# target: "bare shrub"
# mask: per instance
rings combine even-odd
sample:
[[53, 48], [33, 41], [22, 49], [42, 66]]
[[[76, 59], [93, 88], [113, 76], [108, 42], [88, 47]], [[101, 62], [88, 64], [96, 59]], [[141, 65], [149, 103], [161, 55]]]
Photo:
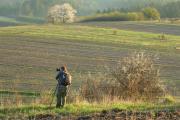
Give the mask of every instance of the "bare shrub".
[[136, 100], [141, 98], [145, 98], [147, 100], [152, 100], [156, 98], [164, 95], [164, 90], [162, 84], [160, 80], [159, 73], [159, 69], [155, 67], [154, 62], [152, 58], [152, 56], [145, 55], [144, 53], [136, 53], [129, 56], [130, 57], [125, 57], [117, 66], [117, 67], [112, 73], [113, 80], [117, 83], [116, 84], [119, 88], [119, 96], [125, 99], [131, 99]]
[[159, 69], [156, 68], [153, 61], [152, 57], [144, 54], [145, 53], [137, 53], [133, 54], [128, 57], [126, 57], [115, 66], [118, 66], [109, 72], [97, 75], [89, 75], [86, 79], [84, 83], [82, 85], [80, 90], [80, 94], [83, 98], [89, 102], [94, 102], [111, 101], [111, 102], [119, 100], [155, 100], [159, 97], [164, 95], [164, 89], [159, 76]]

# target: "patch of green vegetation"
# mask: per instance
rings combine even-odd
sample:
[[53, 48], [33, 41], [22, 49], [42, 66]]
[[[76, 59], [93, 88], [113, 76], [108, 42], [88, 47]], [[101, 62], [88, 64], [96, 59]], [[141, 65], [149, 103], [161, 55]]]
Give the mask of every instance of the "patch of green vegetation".
[[33, 23], [40, 24], [45, 23], [45, 20], [41, 18], [32, 17], [26, 16], [20, 16], [15, 19], [18, 21], [28, 23]]
[[14, 107], [4, 108], [0, 108], [0, 112], [3, 117], [7, 116], [11, 114], [22, 114], [26, 116], [32, 116], [41, 113], [45, 114], [49, 113], [56, 114], [67, 115], [72, 114], [70, 115], [88, 114], [96, 112], [99, 112], [103, 110], [109, 110], [117, 108], [119, 109], [126, 110], [142, 111], [149, 110], [153, 111], [166, 109], [167, 110], [175, 110], [175, 108], [180, 108], [180, 104], [167, 104], [159, 105], [161, 104], [143, 103], [135, 103], [129, 102], [123, 103], [125, 102], [120, 103], [108, 104], [103, 103], [99, 104], [96, 103], [96, 104], [85, 103], [81, 102], [83, 103], [73, 104], [68, 104], [63, 108], [60, 109], [53, 107], [50, 108], [49, 106], [41, 105], [33, 105]]
[[[180, 43], [179, 38], [180, 40], [180, 36], [177, 36], [167, 35], [167, 39], [164, 43], [160, 40], [159, 39], [159, 34], [155, 34], [142, 32], [136, 32], [120, 30], [116, 30], [116, 35], [112, 34], [114, 33], [114, 29], [102, 28], [92, 27], [73, 25], [65, 25], [57, 26], [51, 25], [48, 25], [44, 26], [27, 26], [11, 27], [1, 28], [0, 31], [0, 35], [3, 36], [15, 36], [32, 37], [49, 38], [54, 39], [58, 39], [62, 38], [67, 40], [71, 40], [84, 41], [90, 42], [111, 44], [124, 46], [136, 48], [150, 49], [160, 51], [175, 51], [175, 46]], [[50, 39], [49, 42], [51, 41]]]
[[16, 20], [12, 18], [2, 17], [0, 17], [0, 22], [15, 23], [18, 24], [19, 23], [21, 23]]
[[10, 91], [4, 90], [0, 90], [0, 94], [2, 95], [3, 94], [10, 95], [19, 94], [17, 95], [30, 96], [37, 96], [35, 97], [40, 96], [40, 93], [35, 92], [31, 92], [19, 91], [15, 92], [17, 91]]
[[30, 17], [24, 16], [20, 16], [13, 18], [11, 18], [0, 16], [0, 26], [5, 26], [18, 25], [33, 24], [40, 24], [45, 23], [45, 20], [41, 19], [42, 18]]

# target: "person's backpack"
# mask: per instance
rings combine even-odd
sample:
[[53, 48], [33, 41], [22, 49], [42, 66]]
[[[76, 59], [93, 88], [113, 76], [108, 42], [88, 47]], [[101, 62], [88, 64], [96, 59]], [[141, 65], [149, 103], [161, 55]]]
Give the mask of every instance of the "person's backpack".
[[71, 85], [71, 82], [72, 78], [70, 74], [68, 73], [64, 73], [63, 77], [64, 75], [64, 78], [61, 83], [61, 84], [65, 86], [70, 85]]
[[65, 78], [66, 78], [65, 81], [66, 85], [71, 85], [72, 77], [69, 73], [66, 73]]

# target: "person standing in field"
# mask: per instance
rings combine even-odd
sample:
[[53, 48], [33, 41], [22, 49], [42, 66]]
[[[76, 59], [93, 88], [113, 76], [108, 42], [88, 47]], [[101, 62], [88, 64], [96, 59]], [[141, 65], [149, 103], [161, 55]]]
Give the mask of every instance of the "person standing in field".
[[57, 69], [58, 73], [56, 77], [57, 82], [58, 80], [57, 90], [57, 94], [56, 92], [57, 97], [57, 101], [56, 108], [60, 108], [64, 107], [64, 106], [66, 102], [66, 97], [68, 89], [68, 86], [71, 85], [71, 76], [69, 72], [67, 70], [66, 66], [63, 66], [59, 69]]

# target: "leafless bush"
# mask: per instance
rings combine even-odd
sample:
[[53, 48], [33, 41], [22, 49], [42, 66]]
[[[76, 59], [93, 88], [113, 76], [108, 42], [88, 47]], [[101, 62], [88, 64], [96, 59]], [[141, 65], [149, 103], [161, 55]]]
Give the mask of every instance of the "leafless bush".
[[120, 100], [152, 100], [164, 95], [164, 91], [159, 75], [159, 69], [156, 68], [153, 61], [152, 57], [144, 54], [145, 53], [136, 53], [125, 58], [117, 64], [117, 67], [110, 71], [110, 72], [99, 75], [89, 75], [81, 87], [80, 94], [82, 97], [90, 102], [97, 101], [99, 102], [106, 99], [111, 101], [119, 99]]
[[144, 98], [148, 100], [152, 100], [156, 98], [164, 95], [164, 90], [162, 84], [160, 80], [159, 73], [159, 69], [155, 67], [154, 62], [152, 58], [152, 56], [145, 55], [144, 53], [136, 53], [129, 56], [130, 57], [125, 57], [117, 66], [117, 67], [112, 73], [113, 79], [117, 84], [119, 92], [120, 93], [119, 96], [125, 99], [132, 99], [136, 100], [140, 98]]

